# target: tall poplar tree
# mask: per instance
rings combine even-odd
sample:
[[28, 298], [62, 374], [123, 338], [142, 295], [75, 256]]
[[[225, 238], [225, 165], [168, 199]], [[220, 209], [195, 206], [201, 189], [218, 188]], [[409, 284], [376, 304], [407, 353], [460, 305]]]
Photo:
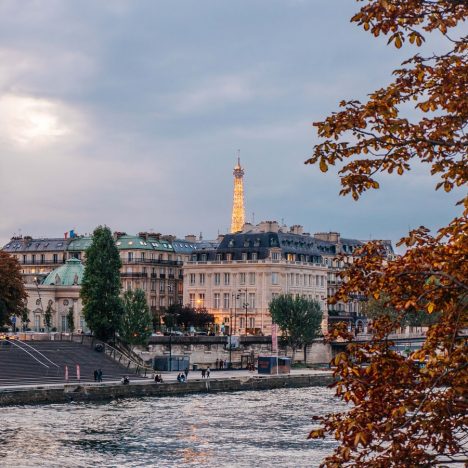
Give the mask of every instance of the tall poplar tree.
[[103, 340], [108, 340], [118, 330], [122, 315], [122, 305], [119, 295], [121, 287], [120, 276], [121, 261], [109, 227], [98, 226], [93, 233], [92, 243], [86, 251], [86, 266], [83, 277], [82, 286], [80, 294], [83, 302], [83, 308], [85, 319], [89, 327], [96, 337]]

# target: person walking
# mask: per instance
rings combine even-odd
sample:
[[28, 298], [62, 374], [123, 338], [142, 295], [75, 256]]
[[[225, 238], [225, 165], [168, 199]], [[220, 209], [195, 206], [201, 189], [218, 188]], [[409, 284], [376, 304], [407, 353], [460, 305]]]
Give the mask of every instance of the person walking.
[[210, 376], [210, 371], [211, 373], [210, 368], [208, 365], [208, 368], [206, 370], [206, 375], [208, 379]]
[[219, 363], [220, 363], [219, 359], [217, 358], [215, 362], [215, 369], [218, 370], [220, 369]]
[[189, 368], [187, 367], [184, 371], [185, 376], [185, 380], [188, 380]]
[[204, 369], [201, 369], [201, 373], [202, 379], [204, 379], [206, 375], [206, 369], [202, 368]]
[[96, 382], [98, 379], [98, 371], [96, 368], [94, 371], [94, 381]]
[[98, 369], [97, 374], [98, 372], [97, 378], [98, 376], [98, 382], [102, 382], [103, 380], [103, 373], [101, 369]]

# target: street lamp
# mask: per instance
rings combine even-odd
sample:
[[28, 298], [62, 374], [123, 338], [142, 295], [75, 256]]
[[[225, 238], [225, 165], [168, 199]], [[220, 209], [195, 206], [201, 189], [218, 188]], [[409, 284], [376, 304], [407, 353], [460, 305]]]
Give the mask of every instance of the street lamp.
[[[248, 326], [247, 322], [248, 316], [248, 305], [249, 305], [247, 301], [247, 293], [248, 291], [246, 287], [245, 292], [245, 300], [243, 304], [243, 306], [245, 309], [245, 335], [247, 335], [247, 330]], [[243, 291], [245, 290], [239, 290], [239, 292]]]
[[235, 327], [233, 327], [232, 316], [232, 306], [230, 309], [230, 316], [229, 337], [229, 368], [232, 368], [232, 336], [233, 328], [234, 328], [234, 332], [235, 330], [236, 322], [237, 302], [237, 298], [238, 300], [239, 296], [238, 294], [232, 293], [232, 298], [234, 305], [234, 326]]
[[[39, 281], [37, 276], [35, 276], [33, 281], [36, 286], [38, 296], [39, 300], [39, 304], [41, 308], [42, 316], [44, 313], [44, 311], [42, 302], [42, 298], [40, 294], [39, 285]], [[39, 330], [37, 331], [40, 331], [40, 323], [39, 326]]]

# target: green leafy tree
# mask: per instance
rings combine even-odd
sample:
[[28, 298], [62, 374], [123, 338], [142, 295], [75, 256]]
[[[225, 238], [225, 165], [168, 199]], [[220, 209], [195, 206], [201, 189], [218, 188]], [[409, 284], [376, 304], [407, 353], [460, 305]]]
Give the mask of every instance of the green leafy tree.
[[20, 317], [25, 307], [27, 295], [26, 294], [19, 264], [15, 258], [6, 252], [0, 251], [0, 327], [5, 324], [10, 322], [10, 317], [16, 315]]
[[190, 328], [192, 326], [198, 328], [207, 329], [209, 325], [214, 323], [214, 316], [208, 312], [205, 308], [194, 308], [187, 305], [183, 306], [179, 304], [174, 304], [169, 307], [166, 315], [167, 319], [165, 319], [166, 326], [172, 327], [176, 324], [171, 324], [176, 316], [177, 320], [177, 323], [186, 329]]
[[67, 317], [67, 324], [68, 332], [69, 330], [72, 334], [75, 330], [74, 316], [73, 307], [73, 306], [70, 306], [68, 310]]
[[122, 305], [119, 295], [121, 287], [120, 274], [121, 262], [118, 251], [109, 228], [98, 226], [93, 233], [92, 243], [86, 251], [86, 266], [83, 276], [82, 286], [80, 294], [82, 299], [85, 319], [89, 327], [97, 338], [107, 340], [113, 336], [119, 327], [122, 314]]
[[124, 312], [121, 321], [119, 334], [122, 339], [131, 346], [146, 344], [148, 339], [151, 335], [152, 331], [152, 319], [146, 299], [144, 291], [139, 288], [134, 291], [126, 291], [123, 296], [123, 308]]
[[22, 330], [25, 331], [26, 331], [30, 322], [29, 315], [30, 312], [28, 308], [26, 307], [24, 307], [21, 312], [20, 317], [22, 325]]
[[271, 301], [269, 307], [270, 313], [272, 317], [272, 321], [278, 325], [281, 331], [282, 337], [285, 343], [293, 349], [293, 361], [297, 347], [304, 346], [304, 363], [307, 357], [306, 351], [307, 345], [311, 344], [321, 333], [322, 312], [319, 303], [314, 300], [309, 300], [302, 297], [294, 297], [291, 295], [280, 295]]
[[52, 316], [54, 312], [54, 310], [52, 306], [52, 301], [49, 301], [49, 302], [46, 309], [44, 313], [44, 323], [47, 329], [49, 332], [52, 325]]

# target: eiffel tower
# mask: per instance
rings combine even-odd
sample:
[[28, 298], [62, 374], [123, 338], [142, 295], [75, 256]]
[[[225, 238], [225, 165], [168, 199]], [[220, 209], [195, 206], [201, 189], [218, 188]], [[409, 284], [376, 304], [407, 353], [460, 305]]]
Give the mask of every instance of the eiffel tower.
[[231, 234], [242, 230], [245, 222], [244, 197], [243, 181], [244, 171], [240, 164], [240, 160], [239, 151], [238, 152], [238, 162], [233, 171], [234, 179], [233, 207], [232, 209]]

